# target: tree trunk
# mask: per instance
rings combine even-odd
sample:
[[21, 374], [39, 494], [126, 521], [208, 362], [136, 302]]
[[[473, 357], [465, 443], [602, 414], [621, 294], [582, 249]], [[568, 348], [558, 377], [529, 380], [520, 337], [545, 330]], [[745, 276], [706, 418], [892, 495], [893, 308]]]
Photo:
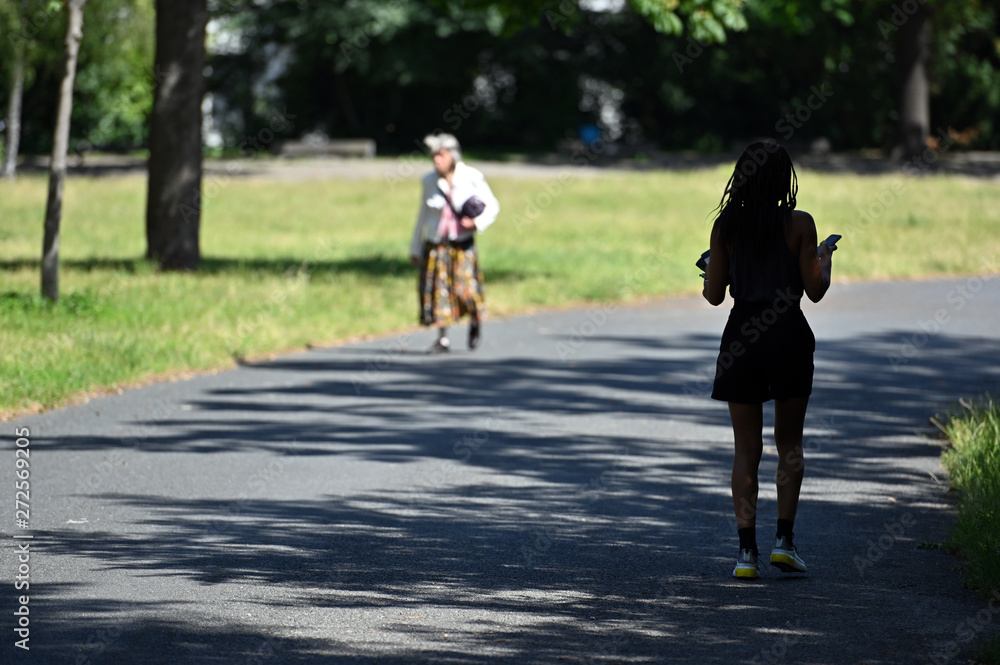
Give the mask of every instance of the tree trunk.
[[200, 227], [202, 166], [202, 102], [204, 91], [205, 36], [208, 17], [207, 0], [156, 0], [155, 93], [150, 122], [150, 138], [149, 178], [146, 216], [147, 256], [165, 270], [194, 270], [200, 263], [199, 233]]
[[15, 47], [15, 58], [13, 83], [11, 89], [7, 116], [6, 143], [4, 162], [2, 170], [2, 177], [10, 179], [16, 177], [16, 167], [19, 149], [19, 144], [21, 128], [21, 114], [24, 82], [25, 52], [23, 43], [17, 43]]
[[61, 88], [50, 163], [50, 177], [45, 219], [41, 273], [41, 286], [42, 296], [54, 302], [58, 300], [59, 236], [63, 191], [73, 98], [73, 91], [79, 46], [82, 38], [83, 20], [83, 10], [87, 0], [68, 0], [67, 5], [69, 14], [65, 42], [64, 72]]
[[931, 23], [930, 10], [924, 2], [916, 2], [917, 9], [900, 28], [899, 37], [900, 63], [903, 83], [900, 101], [900, 120], [898, 144], [894, 152], [897, 157], [904, 159], [911, 159], [923, 153], [927, 146], [927, 141], [930, 131], [930, 100], [927, 68], [930, 55]]

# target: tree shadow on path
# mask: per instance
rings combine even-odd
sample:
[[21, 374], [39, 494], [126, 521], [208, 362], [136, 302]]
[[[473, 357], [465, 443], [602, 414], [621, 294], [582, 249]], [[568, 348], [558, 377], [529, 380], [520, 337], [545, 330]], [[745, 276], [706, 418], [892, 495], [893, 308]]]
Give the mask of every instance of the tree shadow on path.
[[[379, 614], [371, 640], [287, 636], [281, 625], [214, 624], [134, 619], [112, 640], [88, 642], [121, 608], [112, 599], [66, 601], [57, 589], [41, 592], [39, 613], [50, 622], [40, 657], [77, 653], [94, 663], [141, 655], [141, 662], [405, 662], [409, 663], [684, 662], [914, 663], [942, 650], [970, 606], [969, 594], [956, 594], [954, 562], [939, 551], [917, 547], [940, 536], [950, 510], [928, 470], [936, 468], [940, 449], [926, 438], [929, 418], [960, 397], [997, 389], [1000, 341], [936, 335], [902, 364], [889, 362], [908, 332], [899, 331], [820, 343], [812, 414], [807, 421], [808, 469], [799, 540], [816, 572], [794, 580], [771, 572], [758, 584], [738, 584], [729, 577], [736, 549], [728, 488], [731, 436], [726, 408], [707, 397], [717, 337], [699, 334], [668, 339], [594, 335], [580, 358], [476, 356], [414, 357], [380, 346], [324, 350], [243, 368], [239, 386], [206, 383], [187, 400], [191, 410], [147, 424], [148, 435], [129, 441], [86, 435], [32, 443], [48, 455], [129, 447], [148, 453], [198, 453], [208, 466], [234, 452], [265, 452], [281, 473], [375, 465], [396, 485], [343, 494], [336, 485], [311, 499], [277, 499], [267, 482], [250, 496], [173, 498], [149, 494], [95, 493], [83, 498], [148, 516], [137, 533], [54, 531], [39, 535], [49, 556], [83, 557], [100, 570], [175, 578], [197, 587], [225, 584], [252, 591], [279, 588], [289, 617], [308, 609], [312, 617]], [[762, 463], [761, 546], [767, 547], [765, 480], [775, 467], [771, 454]], [[552, 350], [564, 338], [549, 335], [537, 343]]]

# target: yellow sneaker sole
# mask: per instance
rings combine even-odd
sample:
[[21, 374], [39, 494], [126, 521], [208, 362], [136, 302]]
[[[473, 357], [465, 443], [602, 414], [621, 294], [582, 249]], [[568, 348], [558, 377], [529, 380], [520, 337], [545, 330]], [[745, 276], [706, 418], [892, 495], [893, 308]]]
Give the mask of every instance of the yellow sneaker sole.
[[803, 573], [807, 571], [803, 568], [799, 568], [794, 558], [790, 556], [781, 554], [770, 554], [770, 564], [778, 568], [783, 572], [792, 572]]

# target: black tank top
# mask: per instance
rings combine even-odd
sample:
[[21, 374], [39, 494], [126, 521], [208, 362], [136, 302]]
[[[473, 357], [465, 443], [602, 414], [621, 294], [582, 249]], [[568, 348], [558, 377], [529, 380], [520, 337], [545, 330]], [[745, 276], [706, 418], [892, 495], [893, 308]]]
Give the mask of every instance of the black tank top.
[[804, 291], [798, 257], [788, 248], [784, 233], [780, 233], [773, 245], [762, 250], [759, 254], [745, 247], [733, 246], [729, 266], [730, 294], [736, 302], [769, 303], [779, 299], [799, 301]]

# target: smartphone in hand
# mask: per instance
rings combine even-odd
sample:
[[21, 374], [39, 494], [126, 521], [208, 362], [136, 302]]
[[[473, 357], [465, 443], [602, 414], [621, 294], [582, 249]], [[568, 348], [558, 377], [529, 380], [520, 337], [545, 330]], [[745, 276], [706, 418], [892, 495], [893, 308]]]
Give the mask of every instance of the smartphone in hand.
[[[832, 234], [826, 238], [820, 245], [825, 244], [831, 247], [831, 251], [835, 247], [836, 243], [842, 238], [842, 235], [836, 234]], [[821, 253], [820, 252], [820, 247], [817, 247], [817, 254]]]
[[707, 271], [710, 252], [710, 250], [706, 250], [696, 262], [696, 266], [703, 271]]

